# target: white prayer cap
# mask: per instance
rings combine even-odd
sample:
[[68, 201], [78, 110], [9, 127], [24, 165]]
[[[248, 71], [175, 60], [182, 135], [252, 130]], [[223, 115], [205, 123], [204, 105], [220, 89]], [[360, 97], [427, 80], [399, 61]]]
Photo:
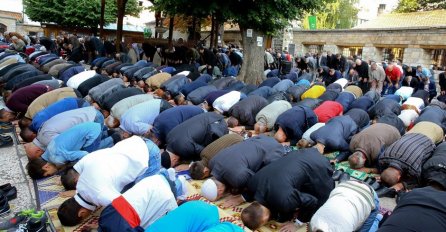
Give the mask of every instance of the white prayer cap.
[[207, 179], [203, 184], [201, 188], [201, 195], [207, 199], [211, 201], [215, 201], [217, 197], [217, 186], [215, 182], [211, 179]]

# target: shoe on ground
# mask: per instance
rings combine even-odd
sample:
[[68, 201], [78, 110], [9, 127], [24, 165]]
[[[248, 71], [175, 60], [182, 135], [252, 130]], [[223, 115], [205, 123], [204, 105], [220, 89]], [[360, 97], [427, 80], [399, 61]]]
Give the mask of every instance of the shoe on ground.
[[334, 171], [333, 176], [332, 174], [332, 178], [334, 181], [338, 181], [340, 177], [344, 171], [341, 169], [339, 170]]
[[379, 198], [386, 197], [390, 198], [394, 198], [397, 192], [396, 191], [394, 188], [390, 188], [383, 186], [380, 187], [382, 188], [377, 189], [376, 192]]
[[0, 192], [0, 217], [3, 217], [10, 213], [10, 207], [7, 197], [3, 195]]
[[339, 178], [339, 183], [342, 183], [350, 180], [350, 175], [347, 173], [345, 172], [341, 174]]
[[0, 194], [5, 195], [8, 200], [9, 201], [13, 200], [17, 198], [17, 191], [16, 187], [11, 186], [10, 188], [0, 189]]
[[43, 213], [42, 217], [38, 218], [31, 217], [28, 221], [27, 224], [26, 229], [27, 227], [27, 232], [47, 232], [46, 226], [47, 228], [47, 223], [48, 219], [45, 213]]
[[0, 138], [0, 148], [3, 147], [11, 146], [13, 143], [13, 138], [12, 140], [11, 136], [5, 136], [1, 135]]
[[9, 183], [5, 184], [0, 186], [0, 190], [3, 190], [11, 188], [13, 186]]
[[[40, 211], [36, 212], [33, 208], [29, 210], [24, 210], [17, 213], [13, 217], [8, 220], [7, 220], [0, 222], [0, 229], [1, 231], [5, 230], [9, 232], [26, 232], [31, 231], [27, 229], [30, 220], [38, 221], [40, 220], [45, 216], [44, 222], [45, 221], [46, 223], [46, 220], [45, 211]], [[36, 223], [32, 223], [33, 225]]]

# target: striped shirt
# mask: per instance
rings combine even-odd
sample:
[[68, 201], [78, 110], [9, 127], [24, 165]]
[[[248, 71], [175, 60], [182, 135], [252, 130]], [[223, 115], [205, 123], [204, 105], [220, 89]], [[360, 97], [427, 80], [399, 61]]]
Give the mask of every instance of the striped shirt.
[[422, 168], [423, 163], [431, 156], [435, 148], [435, 145], [430, 138], [422, 134], [416, 133], [411, 133], [403, 136], [398, 140], [394, 143], [385, 149], [384, 153], [379, 159], [379, 164], [383, 171], [388, 167], [392, 167], [402, 171], [403, 175], [406, 174], [419, 178], [421, 174]]

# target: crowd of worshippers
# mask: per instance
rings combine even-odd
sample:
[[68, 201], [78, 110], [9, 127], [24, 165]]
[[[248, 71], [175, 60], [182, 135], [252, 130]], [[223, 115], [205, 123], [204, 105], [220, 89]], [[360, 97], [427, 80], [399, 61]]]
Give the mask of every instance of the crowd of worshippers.
[[[409, 76], [399, 75], [395, 83], [391, 72], [384, 72], [383, 83], [387, 78], [396, 91], [390, 94], [379, 89], [380, 81], [362, 76], [363, 83], [372, 83], [368, 92], [362, 85], [329, 71], [328, 76], [293, 67], [284, 75], [277, 69], [267, 71], [260, 85], [246, 84], [231, 76], [222, 77], [209, 75], [209, 63], [168, 66], [142, 60], [132, 64], [106, 57], [97, 57], [92, 62], [90, 71], [81, 65], [67, 61], [54, 54], [38, 50], [25, 57], [10, 50], [0, 53], [0, 80], [5, 108], [0, 110], [1, 123], [18, 122], [28, 161], [27, 171], [31, 178], [37, 179], [58, 174], [69, 198], [58, 209], [58, 217], [64, 226], [78, 225], [99, 207], [104, 207], [99, 219], [99, 229], [105, 231], [241, 231], [241, 227], [228, 223], [220, 223], [217, 208], [204, 202], [187, 202], [186, 177], [176, 175], [176, 171], [187, 170], [192, 179], [205, 180], [200, 191], [202, 196], [212, 202], [224, 198], [223, 207], [234, 207], [246, 201], [253, 203], [241, 212], [241, 220], [246, 227], [255, 230], [272, 220], [283, 223], [281, 231], [294, 231], [301, 222], [309, 222], [311, 231], [444, 231], [446, 218], [446, 177], [446, 146], [443, 142], [446, 128], [446, 105], [441, 94], [436, 99], [426, 87], [435, 83], [414, 74], [411, 80], [419, 80], [416, 85], [399, 84]], [[348, 161], [350, 168], [376, 175], [360, 182], [341, 170], [334, 171], [334, 163]], [[379, 197], [397, 197], [398, 204], [392, 215], [380, 214]], [[368, 63], [359, 59], [352, 66], [369, 70]], [[372, 62], [369, 75], [373, 77], [373, 70], [384, 69]], [[331, 152], [338, 154], [335, 159], [329, 160], [322, 155]], [[400, 70], [398, 64], [390, 64], [386, 69]], [[211, 51], [201, 46], [198, 51], [204, 54]]]

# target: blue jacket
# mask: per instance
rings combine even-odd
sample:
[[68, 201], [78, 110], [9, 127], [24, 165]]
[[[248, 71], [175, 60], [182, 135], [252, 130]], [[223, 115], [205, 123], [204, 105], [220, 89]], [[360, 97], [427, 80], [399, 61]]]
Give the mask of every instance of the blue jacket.
[[153, 129], [152, 127], [153, 132], [161, 142], [161, 143], [165, 143], [167, 134], [175, 127], [190, 118], [197, 115], [205, 112], [203, 109], [197, 106], [176, 106], [178, 107], [173, 107], [162, 112], [158, 116], [155, 120], [153, 124]]
[[68, 97], [70, 98], [65, 98], [53, 103], [46, 108], [40, 111], [33, 117], [32, 124], [30, 125], [30, 129], [35, 132], [37, 133], [42, 126], [47, 120], [60, 113], [67, 111], [84, 107], [89, 106], [89, 105], [85, 100], [78, 98]]
[[312, 133], [310, 137], [314, 141], [325, 145], [326, 149], [330, 151], [345, 151], [349, 150], [349, 143], [352, 136], [356, 133], [358, 128], [356, 124], [350, 116], [339, 116], [329, 120], [325, 125]]
[[[102, 125], [98, 123], [91, 122], [87, 122], [75, 126], [62, 133], [52, 140], [48, 146], [46, 151], [42, 156], [43, 159], [51, 163], [58, 165], [62, 165], [66, 163], [79, 160], [89, 153], [99, 148], [100, 138], [102, 131]], [[93, 144], [93, 149], [86, 149], [87, 147], [91, 147]]]
[[349, 92], [343, 92], [339, 94], [335, 101], [339, 103], [343, 106], [344, 112], [344, 113], [349, 109], [350, 105], [354, 100], [355, 102], [355, 95]]
[[63, 81], [65, 83], [73, 76], [81, 72], [85, 71], [85, 68], [82, 66], [74, 66], [64, 71], [59, 77], [59, 79]]
[[187, 99], [187, 100], [192, 102], [195, 105], [197, 105], [204, 102], [205, 97], [210, 93], [217, 90], [217, 89], [215, 86], [211, 85], [206, 85], [208, 86], [203, 86], [196, 89], [188, 94]]
[[259, 88], [265, 86], [271, 87], [271, 88], [275, 85], [280, 82], [280, 79], [277, 77], [273, 77], [269, 78], [262, 82], [259, 86]]
[[262, 97], [267, 98], [273, 94], [274, 92], [271, 87], [267, 86], [262, 86], [264, 87], [259, 87], [258, 89], [251, 91], [248, 95], [248, 96], [253, 95], [261, 96]]
[[358, 108], [363, 110], [368, 111], [368, 109], [374, 105], [374, 103], [372, 99], [370, 97], [366, 96], [362, 96], [354, 101], [350, 104], [349, 110], [351, 109]]
[[368, 110], [369, 115], [371, 120], [376, 119], [374, 118], [379, 118], [387, 114], [393, 114], [397, 116], [401, 113], [401, 108], [399, 104], [394, 100], [388, 98], [384, 98], [378, 102], [372, 107]]
[[302, 138], [303, 133], [308, 129], [318, 122], [318, 118], [311, 108], [303, 106], [295, 106], [281, 114], [277, 119], [275, 123], [275, 130], [279, 130], [279, 126], [283, 130], [287, 137], [293, 144]]
[[201, 87], [209, 85], [207, 83], [201, 80], [195, 80], [195, 81], [188, 83], [182, 86], [180, 91], [186, 98], [188, 95], [188, 94]]

